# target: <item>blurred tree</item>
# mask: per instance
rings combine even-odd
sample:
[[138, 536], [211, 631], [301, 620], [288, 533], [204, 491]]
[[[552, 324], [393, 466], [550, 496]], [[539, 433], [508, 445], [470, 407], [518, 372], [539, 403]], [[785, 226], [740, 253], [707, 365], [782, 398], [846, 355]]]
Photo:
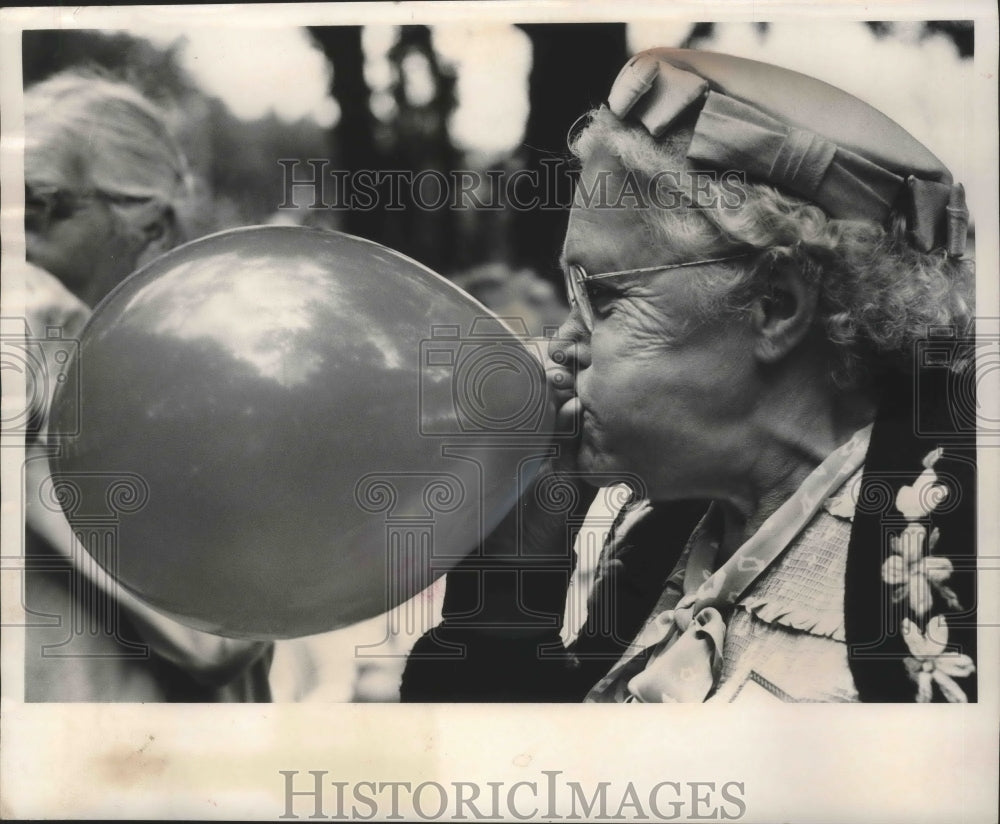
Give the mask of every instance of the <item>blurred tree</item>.
[[[715, 23], [711, 22], [700, 22], [694, 24], [685, 38], [680, 44], [679, 48], [699, 48], [703, 46], [705, 42], [711, 40], [715, 33]], [[759, 30], [760, 24], [757, 24]]]
[[283, 170], [277, 159], [305, 160], [326, 155], [327, 131], [311, 120], [304, 119], [291, 123], [282, 120], [272, 113], [254, 120], [245, 120], [235, 117], [221, 100], [213, 98], [207, 101], [207, 108], [196, 130], [208, 139], [207, 155], [212, 160], [202, 172], [217, 198], [228, 200], [227, 225], [243, 225], [263, 222], [271, 217], [283, 199]]
[[439, 200], [441, 174], [447, 178], [459, 156], [449, 138], [448, 119], [455, 106], [455, 74], [436, 56], [428, 26], [403, 26], [387, 56], [393, 75], [390, 90], [395, 108], [387, 124], [377, 124], [371, 109], [371, 91], [365, 80], [361, 27], [315, 27], [308, 29], [333, 67], [332, 93], [341, 108], [341, 117], [332, 134], [336, 170], [355, 174], [361, 172], [405, 172], [413, 178], [427, 171], [417, 197], [410, 187], [383, 175], [379, 184], [373, 187], [379, 194], [370, 208], [357, 208], [344, 213], [343, 226], [348, 231], [388, 245], [439, 271], [452, 267], [458, 242], [454, 233], [455, 216], [445, 200], [438, 208], [426, 208]]
[[401, 193], [403, 210], [386, 221], [385, 243], [412, 256], [438, 271], [452, 267], [459, 239], [454, 236], [455, 212], [450, 206], [450, 183], [460, 155], [451, 142], [448, 123], [456, 104], [454, 71], [440, 61], [432, 45], [430, 29], [426, 26], [404, 26], [395, 45], [389, 50], [388, 59], [393, 72], [391, 91], [397, 111], [387, 152], [388, 168], [410, 172], [416, 182], [421, 172], [438, 172], [442, 175], [425, 175], [417, 187], [404, 187]]
[[957, 20], [953, 21], [931, 21], [926, 24], [926, 30], [928, 34], [940, 33], [950, 38], [955, 44], [961, 58], [971, 58], [974, 54], [974, 23], [970, 20]]
[[[941, 34], [949, 38], [955, 45], [960, 57], [964, 59], [974, 56], [974, 22], [970, 20], [951, 20], [949, 21], [929, 21], [922, 24], [922, 37]], [[870, 21], [866, 24], [878, 38], [892, 37], [896, 29], [896, 23], [883, 21]]]
[[[331, 93], [340, 108], [340, 118], [328, 136], [328, 151], [337, 169], [352, 171], [385, 168], [375, 137], [375, 120], [370, 107], [370, 91], [364, 76], [364, 57], [361, 26], [338, 26], [334, 27], [308, 27], [308, 32], [319, 46], [332, 67]], [[384, 217], [379, 210], [352, 209], [341, 214], [341, 225], [345, 231], [374, 240], [379, 240]]]
[[149, 41], [126, 34], [86, 30], [27, 30], [22, 33], [22, 65], [24, 86], [28, 86], [68, 67], [75, 66], [100, 69], [133, 84], [151, 99], [162, 104], [173, 103], [195, 93], [196, 86], [179, 62], [176, 46], [164, 49], [155, 47]]
[[[524, 137], [523, 168], [536, 172], [540, 180], [550, 179], [556, 192], [544, 195], [550, 203], [568, 205], [571, 201], [572, 180], [565, 174], [552, 175], [542, 162], [567, 158], [566, 139], [568, 131], [580, 115], [604, 101], [614, 79], [627, 58], [626, 24], [527, 24], [520, 26], [531, 39], [533, 60], [529, 81], [529, 113]], [[513, 264], [527, 266], [562, 284], [555, 267], [567, 219], [566, 208], [518, 209], [512, 218]]]

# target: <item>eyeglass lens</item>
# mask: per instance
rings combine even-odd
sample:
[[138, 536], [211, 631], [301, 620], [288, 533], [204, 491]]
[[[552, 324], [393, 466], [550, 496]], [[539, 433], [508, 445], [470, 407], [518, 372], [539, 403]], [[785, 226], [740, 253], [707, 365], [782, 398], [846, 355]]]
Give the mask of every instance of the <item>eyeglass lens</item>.
[[589, 331], [593, 331], [593, 312], [586, 285], [586, 271], [580, 266], [575, 264], [568, 267], [566, 275], [567, 285], [567, 292], [573, 306], [577, 307], [585, 327]]

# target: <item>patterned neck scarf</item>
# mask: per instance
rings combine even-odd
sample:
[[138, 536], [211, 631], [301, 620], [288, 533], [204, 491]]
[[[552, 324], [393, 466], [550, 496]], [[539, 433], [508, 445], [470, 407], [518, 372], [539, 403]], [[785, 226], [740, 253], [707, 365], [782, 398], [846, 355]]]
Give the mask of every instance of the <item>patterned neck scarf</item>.
[[726, 625], [724, 617], [766, 568], [790, 545], [823, 505], [863, 464], [871, 433], [871, 424], [856, 432], [850, 439], [831, 453], [805, 480], [796, 491], [721, 567], [715, 569], [719, 545], [707, 527], [722, 514], [714, 504], [693, 536], [687, 557], [683, 584], [684, 594], [673, 609], [663, 610], [649, 622], [631, 647], [636, 651], [625, 655], [589, 693], [587, 701], [702, 702], [714, 691], [722, 666]]

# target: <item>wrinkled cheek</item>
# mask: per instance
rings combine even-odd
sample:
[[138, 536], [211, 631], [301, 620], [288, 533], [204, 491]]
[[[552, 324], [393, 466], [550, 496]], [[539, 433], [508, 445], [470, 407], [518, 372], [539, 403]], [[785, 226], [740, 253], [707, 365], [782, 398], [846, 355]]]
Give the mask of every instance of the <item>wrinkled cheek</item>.
[[578, 393], [584, 408], [583, 421], [583, 442], [597, 453], [603, 454], [617, 451], [630, 440], [635, 433], [630, 431], [627, 419], [630, 399], [625, 387], [615, 383], [609, 376], [586, 374], [578, 381]]

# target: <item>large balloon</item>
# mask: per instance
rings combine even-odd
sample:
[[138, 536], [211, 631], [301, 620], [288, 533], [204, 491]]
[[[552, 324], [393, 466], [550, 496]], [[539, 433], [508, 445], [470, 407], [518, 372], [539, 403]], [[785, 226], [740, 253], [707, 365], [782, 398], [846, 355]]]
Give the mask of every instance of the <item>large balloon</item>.
[[87, 548], [128, 589], [191, 626], [237, 637], [268, 638], [293, 637], [329, 630], [381, 613], [414, 595], [468, 553], [511, 507], [545, 449], [552, 419], [538, 355], [473, 300], [432, 271], [389, 249], [353, 236], [294, 227], [254, 227], [206, 237], [167, 254], [128, 279], [97, 308], [80, 341], [78, 367], [58, 389], [53, 408], [53, 432], [71, 431], [54, 463], [53, 490], [81, 537], [101, 516], [113, 523], [111, 543]]

